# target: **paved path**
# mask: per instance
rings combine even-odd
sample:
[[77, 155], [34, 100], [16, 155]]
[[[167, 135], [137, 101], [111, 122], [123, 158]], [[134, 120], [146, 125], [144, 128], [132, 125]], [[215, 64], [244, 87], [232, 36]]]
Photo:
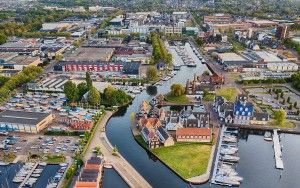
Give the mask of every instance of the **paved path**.
[[106, 136], [105, 132], [102, 131], [106, 125], [107, 122], [114, 112], [109, 111], [108, 110], [102, 119], [102, 120], [98, 126], [93, 139], [92, 140], [84, 158], [86, 160], [90, 158], [93, 154], [93, 150], [96, 146], [100, 146], [105, 161], [111, 164], [118, 173], [130, 187], [137, 188], [149, 188], [152, 186], [125, 160], [118, 152], [118, 156], [112, 155], [113, 148]]

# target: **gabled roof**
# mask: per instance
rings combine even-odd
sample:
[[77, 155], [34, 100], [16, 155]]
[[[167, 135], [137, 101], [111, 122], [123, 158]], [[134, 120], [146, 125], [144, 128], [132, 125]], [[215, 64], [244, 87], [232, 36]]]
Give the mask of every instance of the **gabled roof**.
[[269, 117], [268, 113], [262, 113], [254, 112], [253, 115], [252, 119], [255, 120], [253, 119], [260, 121], [268, 121], [269, 119]]
[[161, 135], [164, 139], [165, 140], [167, 140], [169, 137], [168, 133], [161, 127], [160, 126], [157, 130]]

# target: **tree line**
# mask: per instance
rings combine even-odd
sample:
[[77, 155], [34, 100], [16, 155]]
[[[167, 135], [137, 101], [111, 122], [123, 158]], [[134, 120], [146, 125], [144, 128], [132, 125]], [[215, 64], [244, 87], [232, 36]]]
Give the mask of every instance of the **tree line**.
[[24, 68], [20, 73], [16, 75], [11, 77], [10, 79], [6, 78], [4, 84], [1, 86], [0, 91], [0, 102], [3, 102], [10, 98], [11, 95], [15, 89], [23, 85], [24, 84], [29, 82], [35, 79], [43, 70], [41, 67], [31, 66], [27, 66], [29, 67]]
[[169, 53], [168, 52], [165, 46], [163, 41], [158, 34], [154, 33], [151, 33], [151, 37], [150, 37], [153, 49], [153, 63], [156, 64], [161, 60], [167, 63], [167, 64], [171, 64], [172, 62], [172, 55]]
[[64, 85], [64, 92], [69, 103], [72, 106], [76, 105], [77, 102], [81, 102], [82, 101], [87, 103], [92, 106], [96, 107], [100, 107], [100, 104], [106, 106], [110, 106], [123, 105], [128, 103], [131, 99], [131, 97], [129, 96], [123, 91], [119, 89], [116, 89], [111, 86], [105, 88], [103, 93], [101, 93], [93, 86], [91, 77], [89, 72], [86, 72], [86, 76], [85, 81], [77, 85], [71, 81], [67, 81]]

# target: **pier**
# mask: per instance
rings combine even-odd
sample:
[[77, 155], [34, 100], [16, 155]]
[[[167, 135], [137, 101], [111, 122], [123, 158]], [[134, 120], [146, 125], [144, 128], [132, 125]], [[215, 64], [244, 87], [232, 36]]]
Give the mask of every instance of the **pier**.
[[216, 152], [216, 156], [214, 164], [213, 172], [211, 180], [212, 185], [213, 184], [219, 184], [221, 183], [217, 183], [215, 180], [215, 179], [217, 172], [218, 166], [220, 155], [220, 150], [222, 143], [222, 139], [224, 131], [227, 129], [224, 125], [221, 130], [218, 144]]
[[34, 167], [33, 167], [27, 175], [23, 182], [19, 185], [19, 188], [22, 188], [30, 177], [31, 175], [38, 165], [38, 163], [35, 163]]
[[275, 160], [275, 164], [277, 169], [284, 169], [284, 167], [282, 157], [281, 148], [280, 144], [279, 137], [277, 130], [278, 129], [274, 129], [273, 134], [273, 144], [274, 152]]

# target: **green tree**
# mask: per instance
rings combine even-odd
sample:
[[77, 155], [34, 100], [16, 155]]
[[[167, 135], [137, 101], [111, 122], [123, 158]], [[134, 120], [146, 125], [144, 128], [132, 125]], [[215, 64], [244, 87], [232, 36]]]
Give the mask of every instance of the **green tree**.
[[285, 101], [286, 103], [285, 99], [283, 99], [282, 104], [285, 105]]
[[287, 103], [290, 103], [290, 95], [287, 99]]
[[90, 72], [86, 72], [86, 82], [88, 90], [90, 90], [91, 89], [93, 85], [92, 84], [92, 80], [90, 74]]
[[63, 57], [61, 54], [56, 54], [55, 57], [55, 61], [59, 62], [60, 61], [64, 58]]
[[157, 79], [158, 75], [157, 69], [153, 66], [149, 66], [151, 67], [148, 67], [147, 72], [147, 78], [152, 81], [156, 79]]
[[173, 84], [171, 87], [171, 94], [175, 96], [179, 96], [183, 95], [185, 91], [184, 87], [180, 84]]
[[300, 115], [300, 110], [298, 109], [296, 113], [296, 115]]
[[294, 108], [297, 108], [297, 102], [294, 102]]
[[284, 93], [282, 92], [281, 91], [280, 97], [283, 98], [284, 97]]
[[0, 34], [0, 45], [5, 43], [7, 39], [7, 36], [5, 34], [1, 33]]
[[90, 90], [89, 91], [88, 95], [88, 99], [87, 99], [89, 104], [93, 106], [97, 106], [100, 105], [100, 94], [98, 90], [94, 87], [92, 86]]
[[64, 92], [69, 102], [74, 102], [78, 100], [78, 90], [76, 84], [71, 81], [67, 81], [64, 85]]
[[281, 109], [278, 110], [274, 112], [274, 118], [277, 124], [281, 126], [283, 126], [285, 124], [286, 118], [286, 114], [285, 110], [281, 108]]
[[78, 98], [80, 101], [82, 97], [87, 91], [88, 93], [88, 88], [86, 83], [84, 82], [82, 82], [77, 85], [78, 93]]
[[292, 110], [293, 106], [291, 103], [288, 108], [290, 110]]

